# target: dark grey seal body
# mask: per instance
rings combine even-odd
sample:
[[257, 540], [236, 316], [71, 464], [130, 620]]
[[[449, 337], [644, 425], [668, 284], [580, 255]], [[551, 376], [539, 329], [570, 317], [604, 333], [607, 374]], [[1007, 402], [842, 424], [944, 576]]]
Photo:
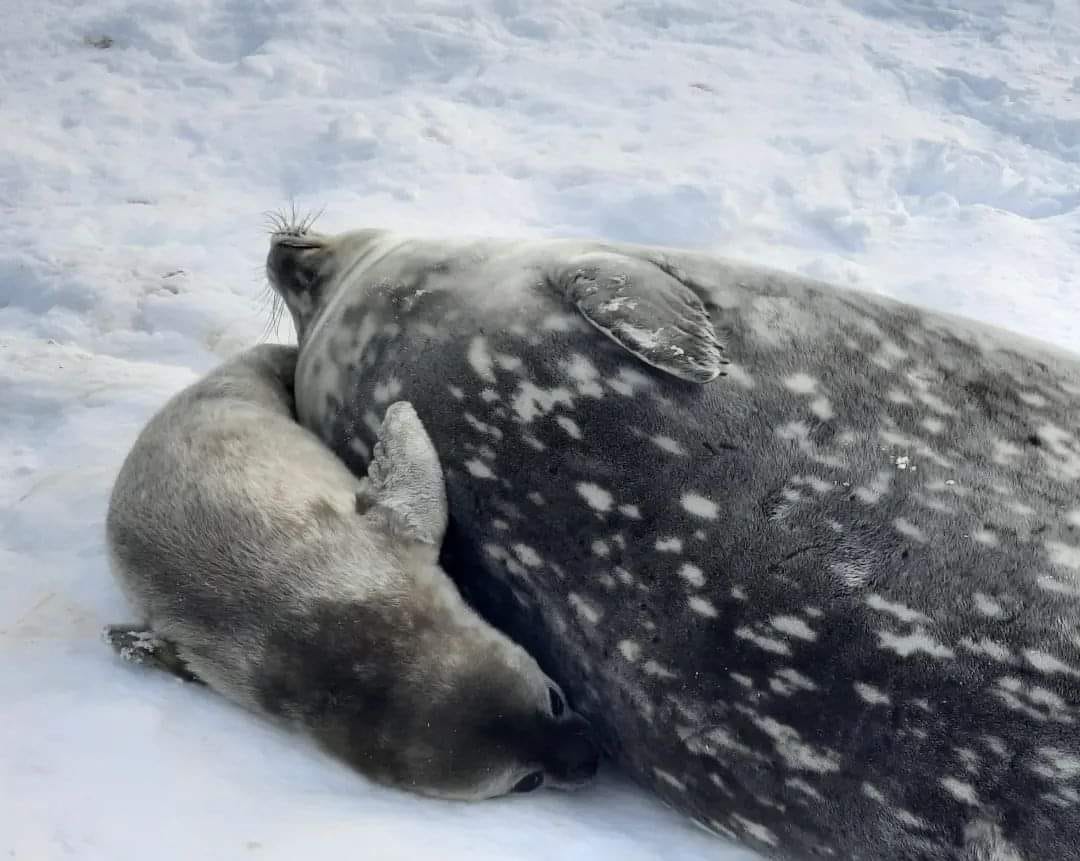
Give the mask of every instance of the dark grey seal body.
[[598, 753], [583, 720], [566, 707], [561, 692], [522, 649], [477, 616], [436, 562], [448, 515], [440, 461], [409, 403], [390, 404], [377, 432], [379, 441], [365, 479], [356, 478], [315, 436], [295, 421], [292, 387], [298, 350], [266, 345], [239, 354], [172, 398], [144, 428], [120, 470], [111, 496], [105, 531], [114, 572], [141, 617], [139, 626], [110, 626], [105, 637], [123, 656], [199, 681], [255, 712], [289, 722], [371, 779], [424, 794], [467, 800], [550, 786], [578, 786], [594, 774]]
[[[990, 327], [702, 253], [576, 241], [424, 240], [371, 230], [332, 236], [285, 230], [273, 237], [267, 273], [292, 313], [300, 338], [298, 415], [357, 471], [364, 469], [384, 404], [401, 397], [416, 405], [447, 471], [451, 521], [442, 561], [480, 612], [530, 650], [600, 728], [609, 751], [632, 775], [703, 825], [776, 857], [922, 861], [1051, 861], [1080, 857], [1080, 368], [1077, 358]], [[599, 285], [605, 317], [581, 286]]]

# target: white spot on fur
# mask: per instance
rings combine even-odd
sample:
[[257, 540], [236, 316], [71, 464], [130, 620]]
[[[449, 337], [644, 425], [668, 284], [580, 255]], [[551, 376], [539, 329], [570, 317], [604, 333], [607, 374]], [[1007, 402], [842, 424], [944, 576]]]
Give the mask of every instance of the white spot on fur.
[[927, 616], [902, 604], [890, 602], [875, 592], [866, 599], [867, 605], [874, 609], [890, 614], [904, 622], [929, 621]]
[[717, 610], [711, 602], [698, 596], [693, 596], [688, 599], [688, 604], [691, 610], [705, 617], [714, 618], [718, 615]]
[[1062, 781], [1070, 781], [1080, 776], [1080, 759], [1074, 754], [1055, 747], [1039, 747], [1038, 752], [1045, 762], [1043, 769], [1038, 772], [1047, 778]]
[[743, 817], [736, 813], [731, 814], [732, 821], [744, 830], [747, 835], [769, 846], [776, 846], [778, 841], [772, 831], [765, 826]]
[[1045, 545], [1052, 563], [1060, 566], [1069, 568], [1076, 571], [1080, 571], [1080, 547], [1067, 544], [1059, 541], [1049, 540]]
[[1011, 466], [1014, 460], [1023, 453], [1020, 447], [1006, 440], [995, 439], [992, 444], [991, 459], [995, 464], [1005, 466]]
[[1080, 672], [1049, 653], [1039, 650], [1029, 649], [1024, 651], [1024, 656], [1030, 665], [1041, 672], [1048, 674], [1060, 673], [1080, 678]]
[[522, 368], [523, 364], [522, 360], [518, 357], [506, 354], [496, 354], [494, 358], [496, 363], [501, 369], [512, 372], [516, 372]]
[[376, 403], [385, 404], [398, 397], [402, 389], [401, 383], [396, 378], [391, 378], [384, 384], [377, 383], [373, 388], [372, 394]]
[[602, 540], [598, 539], [592, 542], [591, 549], [593, 554], [602, 558], [607, 558], [610, 554], [610, 548], [608, 544]]
[[776, 692], [786, 696], [796, 689], [811, 691], [817, 689], [817, 685], [810, 679], [793, 668], [783, 668], [777, 672], [775, 677], [770, 680], [770, 687]]
[[863, 782], [862, 787], [862, 791], [865, 796], [878, 803], [885, 804], [887, 800], [883, 793], [875, 786], [868, 782]]
[[977, 542], [992, 547], [998, 546], [999, 541], [995, 532], [988, 529], [979, 529], [972, 533], [972, 538]]
[[921, 543], [926, 543], [928, 539], [924, 532], [920, 528], [903, 517], [899, 517], [893, 520], [894, 527], [902, 534], [912, 539]]
[[868, 582], [871, 571], [869, 563], [864, 559], [857, 559], [852, 561], [836, 562], [829, 563], [829, 570], [840, 579], [848, 589], [857, 589], [863, 586]]
[[983, 615], [993, 618], [999, 617], [1004, 614], [1004, 610], [1001, 605], [996, 602], [989, 596], [981, 592], [975, 592], [973, 596], [976, 608]]
[[512, 550], [521, 562], [526, 565], [533, 568], [540, 567], [544, 562], [534, 549], [524, 544], [519, 543], [512, 546]]
[[487, 479], [493, 479], [495, 476], [491, 469], [484, 463], [480, 460], [476, 459], [471, 459], [464, 464], [469, 473], [476, 478]]
[[640, 510], [637, 505], [629, 504], [624, 505], [620, 505], [618, 510], [622, 515], [631, 519], [641, 519], [641, 515]]
[[490, 435], [500, 440], [504, 437], [502, 431], [496, 426], [482, 422], [470, 413], [466, 412], [463, 417], [468, 424], [477, 431]]
[[818, 384], [816, 379], [804, 373], [798, 373], [784, 379], [784, 384], [789, 390], [798, 394], [813, 394]]
[[770, 622], [772, 627], [786, 634], [808, 641], [813, 641], [817, 639], [817, 634], [801, 619], [795, 616], [783, 615], [771, 617]]
[[541, 506], [546, 504], [544, 497], [538, 492], [533, 491], [527, 494], [527, 499], [534, 504], [538, 506]]
[[560, 415], [556, 419], [556, 423], [573, 439], [578, 440], [582, 440], [582, 433], [577, 423], [568, 417]]
[[623, 640], [618, 643], [618, 648], [623, 657], [630, 663], [636, 662], [640, 656], [641, 652], [641, 646], [636, 642], [632, 640]]
[[859, 696], [867, 703], [873, 705], [887, 705], [891, 704], [891, 700], [889, 696], [870, 684], [859, 682], [855, 682], [854, 687]]
[[697, 566], [691, 563], [684, 563], [679, 569], [678, 574], [689, 584], [697, 588], [703, 587], [705, 583], [705, 577], [703, 571]]
[[1041, 408], [1046, 407], [1049, 403], [1046, 398], [1037, 392], [1029, 390], [1021, 390], [1017, 392], [1017, 396], [1028, 405], [1037, 408]]
[[785, 642], [758, 634], [748, 627], [743, 626], [735, 630], [735, 635], [752, 643], [762, 649], [768, 652], [787, 656], [791, 656], [791, 650]]
[[576, 593], [571, 592], [568, 596], [568, 600], [580, 617], [590, 624], [594, 624], [601, 618], [602, 613], [581, 596]]
[[979, 801], [974, 787], [970, 784], [952, 777], [941, 778], [940, 782], [947, 792], [957, 800], [972, 806], [979, 806]]
[[676, 553], [680, 553], [683, 548], [682, 540], [676, 537], [670, 537], [668, 538], [658, 538], [655, 543], [655, 549], [661, 552]]
[[360, 455], [365, 461], [370, 460], [370, 449], [364, 441], [358, 437], [354, 437], [350, 439], [349, 444], [350, 448], [356, 453]]
[[528, 381], [522, 381], [510, 404], [522, 423], [528, 423], [538, 416], [549, 414], [558, 404], [567, 407], [572, 407], [573, 399], [570, 391], [563, 387], [556, 387], [549, 390], [543, 389]]
[[654, 676], [667, 679], [675, 678], [677, 675], [654, 660], [650, 659], [645, 662], [642, 667], [643, 671], [648, 675]]
[[679, 456], [685, 456], [687, 453], [678, 441], [670, 437], [662, 435], [653, 436], [651, 440], [656, 446], [667, 453]]
[[1008, 662], [1012, 660], [1012, 652], [1004, 645], [991, 639], [984, 637], [977, 641], [971, 638], [962, 638], [960, 642], [961, 646], [974, 653], [985, 655], [997, 661]]
[[569, 362], [563, 362], [563, 367], [567, 374], [575, 383], [580, 394], [588, 397], [599, 398], [603, 397], [603, 391], [599, 383], [600, 377], [596, 368], [584, 355], [574, 353]]
[[819, 419], [823, 421], [827, 421], [833, 419], [835, 414], [828, 399], [824, 397], [819, 397], [812, 401], [809, 406], [812, 413]]
[[824, 798], [811, 785], [801, 778], [796, 777], [785, 780], [785, 785], [800, 792], [817, 801], [824, 801]]
[[593, 483], [584, 482], [577, 484], [576, 488], [578, 492], [585, 500], [592, 509], [601, 512], [606, 512], [611, 510], [614, 500], [612, 494], [603, 488]]
[[643, 374], [634, 369], [624, 366], [619, 368], [616, 380], [610, 378], [605, 381], [610, 388], [621, 395], [629, 397], [634, 395], [638, 388], [646, 388], [653, 384], [651, 380]]
[[748, 595], [742, 587], [738, 586], [734, 586], [731, 590], [731, 595], [735, 600], [746, 601], [748, 600]]
[[683, 494], [681, 501], [682, 506], [684, 510], [693, 515], [707, 519], [716, 519], [718, 515], [718, 507], [716, 503], [694, 492]]
[[950, 659], [955, 657], [955, 652], [930, 637], [923, 628], [917, 626], [913, 632], [903, 636], [898, 636], [886, 631], [879, 631], [878, 635], [881, 648], [890, 650], [898, 654], [902, 657], [907, 657], [918, 652], [922, 652], [939, 659]]
[[870, 481], [868, 486], [860, 486], [855, 489], [854, 494], [862, 503], [873, 505], [878, 503], [889, 490], [893, 478], [889, 472], [882, 470], [877, 472], [874, 478]]
[[819, 773], [826, 773], [838, 771], [841, 763], [839, 755], [828, 749], [818, 749], [803, 741], [799, 733], [792, 727], [781, 723], [771, 718], [753, 718], [754, 724], [773, 740], [776, 751], [791, 768]]
[[657, 778], [680, 791], [686, 792], [686, 786], [684, 782], [668, 772], [653, 766], [653, 771]]
[[495, 383], [494, 365], [492, 357], [488, 351], [486, 341], [482, 336], [476, 336], [471, 341], [468, 349], [467, 358], [470, 365], [477, 375], [486, 382]]
[[745, 368], [733, 362], [725, 366], [726, 379], [746, 389], [751, 389], [755, 387], [755, 383], [753, 377], [747, 372]]
[[939, 434], [944, 430], [945, 424], [942, 420], [934, 417], [927, 417], [920, 422], [921, 426], [929, 432], [933, 434]]

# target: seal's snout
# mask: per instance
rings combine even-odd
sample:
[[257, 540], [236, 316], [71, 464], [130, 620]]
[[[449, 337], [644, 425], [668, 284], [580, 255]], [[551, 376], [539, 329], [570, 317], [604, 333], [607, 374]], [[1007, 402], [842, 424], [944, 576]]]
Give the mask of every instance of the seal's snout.
[[266, 263], [267, 276], [275, 289], [280, 293], [291, 294], [305, 293], [311, 290], [317, 278], [321, 262], [323, 244], [318, 237], [310, 235], [299, 235], [282, 232], [273, 235]]
[[570, 786], [583, 784], [595, 776], [599, 767], [600, 749], [590, 724], [582, 718], [576, 715], [563, 725], [545, 763], [545, 770], [558, 783]]

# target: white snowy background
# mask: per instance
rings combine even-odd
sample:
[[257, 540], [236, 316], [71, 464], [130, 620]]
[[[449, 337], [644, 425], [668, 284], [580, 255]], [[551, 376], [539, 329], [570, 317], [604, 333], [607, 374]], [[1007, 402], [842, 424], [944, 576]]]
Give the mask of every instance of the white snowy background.
[[33, 859], [415, 859], [750, 859], [749, 854], [707, 837], [613, 774], [574, 796], [548, 792], [476, 805], [433, 802], [372, 787], [312, 748], [197, 689], [123, 665], [97, 640], [102, 624], [131, 618], [105, 567], [101, 525], [111, 481], [140, 426], [171, 393], [262, 334], [262, 211], [289, 203], [325, 210], [323, 229], [381, 225], [435, 232], [581, 236], [702, 247], [973, 316], [1075, 349], [1080, 335], [1080, 3], [1067, 0], [451, 0], [436, 2], [331, 0], [46, 0], [6, 5], [0, 31], [0, 858]]

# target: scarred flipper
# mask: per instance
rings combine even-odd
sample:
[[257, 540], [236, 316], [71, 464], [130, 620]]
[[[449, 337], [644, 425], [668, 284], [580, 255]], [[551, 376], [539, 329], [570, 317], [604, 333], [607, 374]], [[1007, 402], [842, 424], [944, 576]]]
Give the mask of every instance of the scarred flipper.
[[177, 651], [175, 644], [161, 638], [143, 626], [131, 625], [110, 625], [103, 630], [102, 637], [123, 659], [167, 672], [185, 681], [202, 684], [202, 680], [192, 673]]
[[401, 537], [434, 547], [437, 551], [446, 530], [448, 513], [444, 477], [436, 450], [412, 405], [404, 400], [390, 405], [387, 409], [361, 491], [357, 495], [358, 510], [378, 509], [393, 529]]
[[646, 363], [674, 376], [695, 383], [708, 383], [721, 374], [723, 365], [728, 364], [703, 303], [693, 291], [652, 263], [616, 253], [596, 252], [574, 258], [556, 281], [567, 297], [590, 323]]

